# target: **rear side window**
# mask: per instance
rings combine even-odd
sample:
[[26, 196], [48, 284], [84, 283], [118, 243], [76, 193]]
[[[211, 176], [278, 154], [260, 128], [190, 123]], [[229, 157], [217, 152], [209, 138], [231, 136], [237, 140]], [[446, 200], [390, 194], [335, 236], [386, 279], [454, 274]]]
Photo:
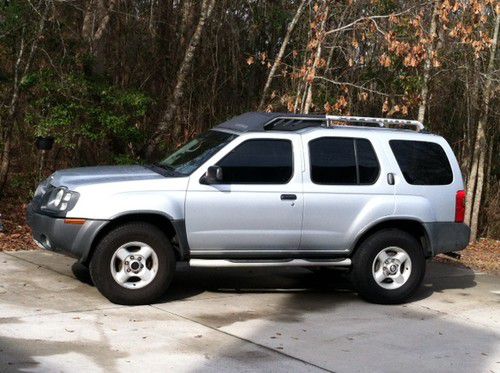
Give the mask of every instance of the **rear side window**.
[[379, 164], [371, 143], [365, 139], [326, 137], [313, 140], [309, 144], [311, 175], [311, 179], [315, 184], [342, 185], [372, 184], [377, 180], [379, 173]]
[[371, 184], [375, 182], [378, 176], [379, 172], [379, 168], [378, 161], [376, 157], [375, 153], [371, 144], [368, 140], [364, 139], [355, 139], [355, 141], [357, 152], [357, 157], [359, 173], [359, 184]]
[[218, 162], [218, 166], [222, 168], [224, 184], [285, 184], [291, 179], [293, 171], [293, 160], [292, 145], [290, 141], [286, 140], [276, 140], [258, 139], [244, 142], [238, 146], [231, 152]]
[[442, 147], [438, 144], [430, 142], [401, 140], [390, 140], [390, 145], [405, 179], [409, 184], [416, 185], [446, 185], [451, 183], [453, 179], [453, 174], [447, 156]]

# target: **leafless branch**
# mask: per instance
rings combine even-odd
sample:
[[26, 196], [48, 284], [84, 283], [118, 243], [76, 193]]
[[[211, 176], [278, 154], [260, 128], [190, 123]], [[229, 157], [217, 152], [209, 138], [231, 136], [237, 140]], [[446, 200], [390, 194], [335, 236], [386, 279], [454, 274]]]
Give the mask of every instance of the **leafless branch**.
[[360, 23], [368, 20], [372, 21], [378, 19], [383, 19], [391, 17], [397, 17], [408, 13], [414, 9], [419, 6], [414, 6], [402, 11], [397, 13], [393, 13], [386, 15], [377, 15], [371, 16], [361, 17], [350, 23], [346, 25], [333, 29], [326, 31], [325, 34], [326, 35], [332, 34], [338, 32], [347, 30], [356, 25]]

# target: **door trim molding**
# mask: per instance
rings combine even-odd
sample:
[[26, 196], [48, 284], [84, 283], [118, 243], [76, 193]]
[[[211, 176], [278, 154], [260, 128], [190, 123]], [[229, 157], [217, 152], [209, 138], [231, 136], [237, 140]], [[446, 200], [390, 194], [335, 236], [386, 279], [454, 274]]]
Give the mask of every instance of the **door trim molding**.
[[190, 250], [190, 258], [205, 259], [305, 259], [310, 258], [329, 259], [346, 258], [350, 252], [347, 250], [343, 251], [323, 250], [257, 250]]

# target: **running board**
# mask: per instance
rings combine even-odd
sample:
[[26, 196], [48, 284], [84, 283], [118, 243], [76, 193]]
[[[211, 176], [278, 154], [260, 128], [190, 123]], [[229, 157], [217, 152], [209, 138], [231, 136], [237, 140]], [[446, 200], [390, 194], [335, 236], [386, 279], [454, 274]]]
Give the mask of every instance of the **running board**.
[[191, 259], [188, 264], [192, 267], [233, 267], [231, 268], [240, 267], [345, 267], [351, 265], [351, 259], [323, 260], [305, 260], [301, 259], [279, 260], [234, 260], [212, 259]]

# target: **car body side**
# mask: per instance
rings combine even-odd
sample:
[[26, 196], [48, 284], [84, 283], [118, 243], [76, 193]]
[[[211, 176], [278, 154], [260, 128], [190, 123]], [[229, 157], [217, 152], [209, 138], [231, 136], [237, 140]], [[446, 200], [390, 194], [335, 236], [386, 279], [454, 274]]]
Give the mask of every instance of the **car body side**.
[[[87, 263], [98, 240], [118, 221], [134, 217], [151, 220], [176, 240], [177, 260], [188, 260], [192, 257], [241, 256], [249, 255], [256, 258], [280, 255], [284, 257], [350, 257], [363, 238], [375, 230], [393, 226], [407, 227], [422, 243], [427, 257], [443, 252], [463, 249], [468, 241], [469, 229], [463, 224], [455, 223], [455, 193], [464, 188], [460, 169], [452, 150], [444, 138], [434, 135], [397, 130], [344, 127], [332, 129], [307, 129], [296, 132], [276, 131], [242, 133], [187, 177], [154, 177], [124, 181], [102, 180], [98, 182], [64, 185], [80, 194], [79, 203], [62, 218], [47, 217], [30, 205], [28, 216], [35, 238], [43, 247], [48, 231], [52, 241], [48, 249], [65, 252]], [[205, 185], [199, 181], [208, 168], [215, 164], [239, 145], [250, 139], [286, 139], [293, 143], [293, 176], [287, 185]], [[370, 185], [318, 185], [311, 181], [308, 142], [321, 137], [342, 137], [368, 139], [376, 152], [380, 169], [376, 181]], [[430, 141], [439, 144], [446, 154], [453, 173], [453, 181], [448, 185], [410, 185], [403, 176], [389, 144], [390, 140]], [[241, 235], [240, 250], [221, 247], [220, 240], [204, 248], [215, 235], [202, 229], [208, 218], [225, 224], [231, 229], [233, 222], [231, 216], [224, 216], [224, 201], [231, 193], [242, 196], [235, 200], [251, 229], [234, 233]], [[280, 236], [287, 228], [280, 225], [281, 213], [259, 209], [257, 202], [264, 206], [282, 193], [295, 193], [299, 198], [290, 204], [293, 212], [301, 208], [299, 229], [297, 246], [279, 247]], [[250, 241], [260, 237], [267, 246], [250, 248]], [[85, 219], [85, 225], [66, 224], [65, 219]], [[387, 182], [388, 173], [394, 174], [394, 186]], [[270, 226], [254, 224], [260, 220], [265, 223], [267, 218]], [[294, 225], [298, 220], [290, 217]]]

